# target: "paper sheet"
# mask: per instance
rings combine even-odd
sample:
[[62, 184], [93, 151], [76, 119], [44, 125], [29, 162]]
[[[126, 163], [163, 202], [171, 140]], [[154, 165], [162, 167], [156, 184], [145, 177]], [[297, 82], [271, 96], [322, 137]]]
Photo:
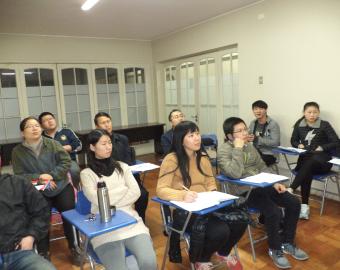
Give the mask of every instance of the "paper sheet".
[[138, 164], [130, 166], [130, 169], [134, 172], [143, 172], [153, 170], [159, 168], [160, 166], [150, 163], [140, 163], [142, 164]]
[[275, 183], [284, 180], [288, 179], [288, 177], [281, 175], [274, 174], [268, 173], [261, 173], [256, 175], [247, 177], [239, 180], [252, 183]]
[[329, 161], [329, 162], [333, 164], [338, 165], [340, 166], [340, 158], [334, 158]]

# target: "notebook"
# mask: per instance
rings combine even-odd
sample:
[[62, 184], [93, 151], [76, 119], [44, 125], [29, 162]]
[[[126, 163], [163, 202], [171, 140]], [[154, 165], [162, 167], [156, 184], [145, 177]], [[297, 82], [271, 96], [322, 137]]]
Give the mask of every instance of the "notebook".
[[172, 203], [187, 211], [199, 211], [217, 205], [221, 202], [228, 200], [231, 200], [238, 199], [238, 197], [225, 193], [216, 191], [212, 191], [210, 192], [199, 192], [197, 198], [194, 202], [190, 203], [185, 202], [181, 201], [169, 201]]

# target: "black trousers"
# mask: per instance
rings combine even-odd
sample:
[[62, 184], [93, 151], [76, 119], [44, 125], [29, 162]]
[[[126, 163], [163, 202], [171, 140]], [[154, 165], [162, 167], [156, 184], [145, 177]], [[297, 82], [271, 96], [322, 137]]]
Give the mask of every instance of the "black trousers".
[[[230, 224], [210, 214], [206, 227], [204, 245], [202, 255], [200, 259], [197, 260], [200, 262], [209, 262], [212, 255], [216, 252], [223, 256], [227, 256], [229, 254], [233, 247], [240, 239], [246, 230], [247, 224], [243, 223], [236, 223]], [[173, 226], [174, 228], [181, 229], [184, 223], [187, 214], [187, 212], [182, 210], [175, 209], [173, 215], [174, 219]], [[179, 249], [179, 234], [175, 232], [172, 232], [170, 242], [170, 250], [173, 248]], [[192, 233], [192, 227], [197, 217], [196, 215], [193, 215], [190, 220], [186, 230], [189, 234]], [[176, 220], [179, 216], [182, 220]], [[184, 211], [186, 214], [183, 214]]]
[[[60, 213], [75, 208], [75, 199], [73, 187], [69, 183], [59, 194], [53, 197], [48, 197], [44, 196], [50, 206], [50, 208], [55, 207]], [[75, 242], [73, 233], [72, 226], [68, 221], [62, 218], [63, 222], [64, 233], [66, 238], [68, 242], [68, 245], [70, 249], [75, 247]], [[46, 237], [40, 240], [37, 245], [38, 252], [45, 254], [49, 251], [49, 232]]]
[[[271, 186], [266, 188], [256, 188], [252, 190], [246, 204], [250, 207], [258, 209], [264, 216], [265, 227], [268, 237], [269, 248], [277, 250], [281, 249], [281, 243], [289, 243], [294, 244], [295, 234], [301, 206], [299, 200], [289, 192], [279, 193]], [[283, 227], [282, 239], [279, 233], [280, 227], [280, 223], [282, 216], [282, 211], [280, 207], [284, 208]]]
[[294, 190], [301, 186], [301, 195], [303, 204], [308, 204], [313, 176], [313, 175], [317, 174], [321, 174], [329, 172], [333, 164], [327, 162], [331, 159], [331, 156], [326, 153], [322, 152], [312, 152], [314, 153], [309, 153], [302, 155], [300, 155], [295, 170], [297, 171], [297, 175], [295, 177], [293, 182], [290, 187]]
[[134, 174], [134, 176], [139, 186], [141, 193], [140, 197], [138, 199], [135, 203], [135, 209], [139, 215], [143, 220], [144, 224], [145, 223], [146, 209], [147, 209], [149, 192], [146, 189], [141, 183], [140, 176], [140, 174]]

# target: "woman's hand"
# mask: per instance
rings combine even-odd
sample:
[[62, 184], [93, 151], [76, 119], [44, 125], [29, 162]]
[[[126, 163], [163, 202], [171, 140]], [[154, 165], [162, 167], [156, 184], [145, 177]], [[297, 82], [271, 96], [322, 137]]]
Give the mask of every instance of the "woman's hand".
[[47, 174], [42, 174], [39, 176], [39, 180], [43, 182], [53, 180], [53, 177], [51, 175]]
[[187, 191], [184, 197], [184, 202], [186, 202], [190, 203], [195, 201], [197, 197], [197, 192], [191, 191]]
[[302, 144], [299, 144], [298, 147], [300, 149], [304, 149], [306, 147]]
[[27, 237], [23, 237], [19, 244], [16, 246], [16, 250], [31, 250], [33, 249], [34, 239], [32, 236], [25, 236]]
[[278, 193], [282, 193], [286, 192], [286, 187], [283, 185], [279, 183], [275, 183], [273, 186]]

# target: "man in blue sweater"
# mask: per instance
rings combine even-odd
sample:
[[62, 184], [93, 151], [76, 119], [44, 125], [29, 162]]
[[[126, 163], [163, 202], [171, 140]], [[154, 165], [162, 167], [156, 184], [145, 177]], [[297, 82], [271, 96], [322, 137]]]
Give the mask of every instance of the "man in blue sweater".
[[44, 112], [39, 115], [39, 121], [43, 129], [44, 129], [43, 136], [58, 141], [63, 147], [65, 151], [69, 153], [72, 161], [70, 170], [72, 181], [74, 187], [78, 188], [80, 180], [80, 169], [78, 164], [76, 160], [76, 153], [82, 149], [82, 145], [80, 140], [72, 130], [67, 128], [58, 128], [58, 126], [54, 115], [50, 112]]

